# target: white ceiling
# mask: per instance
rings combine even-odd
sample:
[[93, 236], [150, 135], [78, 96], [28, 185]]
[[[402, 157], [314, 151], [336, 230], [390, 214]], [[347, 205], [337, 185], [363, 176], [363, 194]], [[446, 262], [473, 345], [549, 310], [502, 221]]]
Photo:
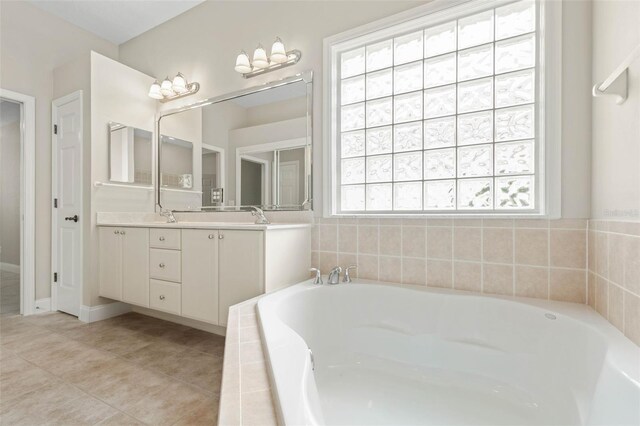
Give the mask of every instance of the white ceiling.
[[203, 2], [205, 0], [149, 0], [143, 1], [127, 0], [28, 0], [34, 5], [73, 24], [99, 36], [117, 45], [121, 44], [186, 11]]

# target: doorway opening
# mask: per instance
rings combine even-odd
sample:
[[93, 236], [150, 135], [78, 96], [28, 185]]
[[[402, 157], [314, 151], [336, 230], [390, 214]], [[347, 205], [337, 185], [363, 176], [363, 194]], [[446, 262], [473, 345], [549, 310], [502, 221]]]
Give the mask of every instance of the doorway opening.
[[0, 88], [0, 314], [21, 314], [28, 315], [34, 313], [35, 299], [35, 261], [34, 256], [35, 204], [35, 98]]

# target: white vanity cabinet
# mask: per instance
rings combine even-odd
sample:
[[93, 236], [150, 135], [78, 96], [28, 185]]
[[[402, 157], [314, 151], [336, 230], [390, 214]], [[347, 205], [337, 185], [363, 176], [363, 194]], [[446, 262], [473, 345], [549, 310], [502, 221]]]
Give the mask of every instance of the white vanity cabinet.
[[149, 230], [145, 228], [101, 227], [99, 231], [99, 295], [106, 297], [145, 307], [149, 307]]
[[219, 263], [219, 247], [218, 240], [220, 235], [218, 230], [183, 229], [182, 234], [182, 263], [183, 267], [182, 280], [182, 316], [218, 325], [219, 283], [218, 267]]
[[221, 230], [219, 241], [219, 277], [222, 284], [219, 294], [220, 301], [219, 306], [219, 325], [227, 325], [228, 308], [233, 305], [265, 293], [264, 268], [264, 232], [237, 230]]
[[260, 295], [307, 279], [310, 265], [310, 227], [306, 225], [269, 225], [261, 228], [252, 226], [231, 228], [191, 228], [182, 224], [183, 228], [166, 228], [134, 226], [99, 226], [99, 239], [100, 296], [122, 301], [215, 325], [226, 326], [229, 307], [233, 305]]

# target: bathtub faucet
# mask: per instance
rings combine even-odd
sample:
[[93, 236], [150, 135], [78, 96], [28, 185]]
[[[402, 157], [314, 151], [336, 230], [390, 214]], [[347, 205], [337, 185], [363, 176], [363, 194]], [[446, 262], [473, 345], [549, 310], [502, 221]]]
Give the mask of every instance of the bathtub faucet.
[[342, 268], [339, 266], [335, 266], [330, 272], [328, 278], [328, 284], [338, 284], [340, 281], [340, 273], [342, 272]]
[[316, 268], [311, 268], [310, 271], [311, 272], [315, 273], [315, 276], [313, 280], [313, 284], [317, 285], [321, 285], [324, 283], [323, 282], [320, 269]]

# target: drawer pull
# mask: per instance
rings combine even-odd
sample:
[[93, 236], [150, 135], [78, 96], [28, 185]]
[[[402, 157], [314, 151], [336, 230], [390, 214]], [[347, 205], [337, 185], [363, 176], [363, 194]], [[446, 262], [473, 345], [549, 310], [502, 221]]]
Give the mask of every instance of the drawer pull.
[[159, 241], [165, 241], [165, 237], [164, 236], [160, 236], [159, 239]]
[[164, 295], [160, 295], [159, 298], [161, 300], [165, 300], [165, 296]]
[[160, 263], [159, 266], [160, 268], [164, 268], [165, 266], [165, 264], [164, 263]]
[[209, 234], [208, 237], [209, 239], [213, 239], [214, 237], [214, 235], [213, 234]]

